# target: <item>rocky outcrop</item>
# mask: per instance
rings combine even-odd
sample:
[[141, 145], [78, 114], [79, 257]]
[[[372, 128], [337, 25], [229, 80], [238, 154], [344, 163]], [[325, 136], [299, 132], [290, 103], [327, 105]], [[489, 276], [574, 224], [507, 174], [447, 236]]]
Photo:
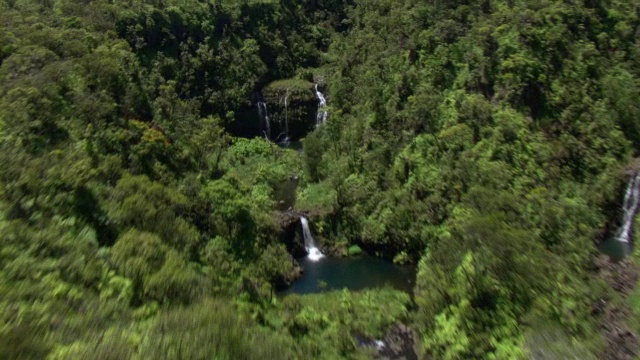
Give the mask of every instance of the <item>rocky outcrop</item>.
[[600, 298], [593, 304], [592, 311], [593, 315], [599, 318], [599, 330], [606, 343], [605, 350], [600, 354], [599, 359], [635, 359], [640, 351], [640, 343], [637, 335], [627, 322], [631, 318], [631, 310], [627, 304], [627, 298], [637, 284], [640, 277], [640, 270], [628, 259], [613, 263], [606, 255], [601, 255], [594, 259], [594, 263], [597, 276], [608, 284], [624, 301], [613, 301], [612, 296]]
[[366, 339], [356, 335], [356, 339], [362, 347], [370, 349], [375, 359], [388, 360], [417, 360], [418, 356], [415, 347], [418, 336], [414, 330], [407, 326], [400, 323], [389, 328], [382, 339]]
[[385, 335], [383, 341], [385, 345], [383, 348], [378, 351], [379, 359], [394, 359], [417, 360], [418, 358], [415, 347], [415, 339], [418, 338], [414, 330], [403, 324], [397, 324], [389, 329]]

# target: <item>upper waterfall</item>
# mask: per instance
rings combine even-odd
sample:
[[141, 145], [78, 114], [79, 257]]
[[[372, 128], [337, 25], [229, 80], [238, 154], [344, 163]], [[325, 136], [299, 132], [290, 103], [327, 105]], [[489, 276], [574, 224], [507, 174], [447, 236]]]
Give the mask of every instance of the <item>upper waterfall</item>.
[[629, 242], [631, 236], [633, 221], [638, 209], [640, 201], [640, 173], [636, 173], [630, 180], [625, 194], [623, 206], [623, 223], [616, 237], [617, 240], [625, 243]]
[[313, 261], [317, 261], [324, 257], [324, 255], [316, 246], [308, 224], [308, 220], [304, 217], [300, 217], [301, 225], [302, 225], [304, 242], [305, 248], [308, 253], [308, 258]]
[[325, 123], [327, 118], [328, 112], [327, 114], [326, 108], [327, 104], [326, 99], [322, 93], [323, 92], [320, 92], [318, 88], [318, 84], [313, 84], [315, 85], [314, 87], [316, 95], [319, 101], [318, 110], [316, 116], [316, 124], [317, 126]]

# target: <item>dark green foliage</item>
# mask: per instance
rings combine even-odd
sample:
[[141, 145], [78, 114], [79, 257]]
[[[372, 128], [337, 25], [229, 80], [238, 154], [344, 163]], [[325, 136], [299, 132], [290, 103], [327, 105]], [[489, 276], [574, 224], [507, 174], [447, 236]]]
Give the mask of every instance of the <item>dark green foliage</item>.
[[[317, 358], [325, 359], [340, 358], [348, 358], [365, 359], [371, 356], [358, 348], [356, 339], [353, 334], [363, 338], [381, 338], [386, 328], [395, 323], [407, 320], [410, 297], [404, 293], [389, 289], [383, 289], [351, 293], [347, 291], [337, 291], [321, 294], [287, 297], [274, 313], [267, 317], [267, 323], [276, 330], [289, 332], [302, 352]], [[332, 344], [330, 348], [325, 348], [322, 344]]]
[[182, 256], [174, 250], [170, 249], [156, 236], [152, 234], [131, 230], [121, 236], [111, 250], [111, 259], [116, 269], [124, 276], [132, 280], [139, 299], [149, 298], [162, 302], [172, 301], [187, 302], [196, 297], [196, 295], [205, 291], [204, 280]]
[[322, 155], [324, 151], [324, 146], [320, 133], [316, 132], [311, 134], [304, 139], [304, 157], [307, 168], [307, 171], [312, 180], [316, 181], [320, 179], [319, 167], [322, 160]]
[[178, 309], [160, 314], [151, 325], [149, 330], [142, 342], [138, 356], [142, 358], [165, 359], [253, 359], [257, 357], [268, 359], [286, 359], [292, 356], [291, 344], [286, 342], [284, 338], [261, 329], [238, 316], [232, 307], [220, 301], [208, 301], [190, 308]]
[[606, 220], [618, 215], [611, 210], [621, 185], [618, 167], [637, 151], [633, 104], [626, 102], [637, 87], [636, 60], [626, 54], [628, 21], [638, 24], [635, 15], [621, 15], [621, 9], [637, 9], [639, 5], [606, 4], [594, 9], [585, 4], [511, 2], [455, 2], [441, 3], [373, 1], [360, 3], [350, 12], [351, 31], [334, 41], [330, 50], [334, 69], [329, 81], [334, 107], [340, 108], [340, 137], [322, 136], [322, 130], [308, 140], [305, 157], [311, 175], [338, 190], [334, 232], [390, 257], [407, 252], [416, 260], [426, 248], [418, 276], [417, 299], [426, 352], [436, 358], [523, 357], [519, 320], [539, 301], [545, 313], [575, 335], [590, 334], [590, 283], [588, 270], [596, 237]]
[[185, 211], [187, 199], [181, 194], [172, 189], [151, 181], [144, 176], [131, 176], [127, 175], [120, 179], [110, 195], [110, 203], [108, 214], [117, 227], [123, 230], [130, 228], [134, 228], [158, 234], [169, 244], [179, 250], [189, 252], [199, 240], [197, 231], [186, 221], [178, 215]]
[[[555, 1], [281, 0], [249, 1], [51, 1], [9, 0], [0, 6], [0, 358], [218, 358], [223, 359], [368, 358], [353, 336], [380, 337], [395, 322], [410, 322], [419, 332], [419, 355], [448, 359], [477, 358], [524, 358], [531, 347], [571, 343], [580, 355], [600, 350], [591, 306], [603, 291], [590, 272], [596, 241], [614, 229], [625, 180], [622, 170], [640, 150], [640, 57], [638, 1], [572, 2]], [[364, 250], [395, 261], [420, 263], [413, 308], [407, 295], [385, 290], [276, 298], [275, 289], [291, 282], [298, 271], [282, 240], [292, 225], [283, 223], [301, 213], [309, 215], [325, 248]], [[303, 138], [303, 153], [279, 147], [259, 134], [255, 104], [258, 91], [272, 107], [274, 127], [291, 125], [290, 135]], [[316, 128], [314, 82], [319, 83], [329, 102], [328, 122]], [[637, 290], [629, 296], [633, 318], [637, 317]], [[240, 134], [260, 135], [253, 139], [234, 137]]]

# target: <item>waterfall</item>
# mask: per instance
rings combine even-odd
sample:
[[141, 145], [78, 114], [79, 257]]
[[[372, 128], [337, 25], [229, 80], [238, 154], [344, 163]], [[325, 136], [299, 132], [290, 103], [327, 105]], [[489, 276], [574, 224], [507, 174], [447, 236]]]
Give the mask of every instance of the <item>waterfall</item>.
[[623, 208], [624, 214], [623, 219], [623, 223], [616, 238], [619, 241], [625, 243], [629, 243], [631, 234], [634, 216], [636, 215], [640, 201], [640, 173], [638, 173], [630, 179], [624, 198]]
[[325, 123], [327, 118], [327, 114], [328, 114], [325, 108], [326, 108], [327, 104], [326, 99], [322, 93], [318, 90], [318, 84], [314, 84], [315, 86], [315, 92], [317, 97], [319, 101], [319, 104], [316, 116], [316, 127]]
[[308, 220], [304, 217], [299, 217], [302, 225], [304, 242], [305, 248], [308, 253], [308, 258], [312, 261], [316, 261], [320, 260], [324, 256], [321, 252], [316, 246], [308, 224]]
[[285, 115], [285, 130], [284, 134], [285, 136], [284, 140], [281, 141], [281, 144], [285, 144], [288, 145], [290, 141], [289, 135], [288, 118], [288, 102], [289, 90], [287, 89], [284, 99]]
[[258, 92], [257, 99], [257, 104], [259, 116], [261, 121], [264, 125], [264, 129], [263, 131], [267, 140], [271, 140], [271, 126], [268, 112], [266, 104], [261, 94]]

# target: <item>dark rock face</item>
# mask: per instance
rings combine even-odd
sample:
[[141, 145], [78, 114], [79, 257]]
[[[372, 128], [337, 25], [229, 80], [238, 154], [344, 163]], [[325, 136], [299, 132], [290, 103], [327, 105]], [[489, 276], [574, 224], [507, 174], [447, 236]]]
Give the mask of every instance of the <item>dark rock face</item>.
[[369, 340], [365, 340], [356, 336], [360, 345], [366, 348], [371, 348], [374, 354], [374, 359], [389, 360], [418, 360], [418, 356], [415, 347], [415, 340], [417, 336], [414, 330], [403, 324], [397, 324], [389, 328], [383, 339], [379, 340], [373, 339]]
[[235, 110], [234, 115], [234, 119], [232, 123], [227, 124], [227, 131], [235, 136], [246, 138], [263, 137], [261, 120], [257, 108], [256, 99], [252, 99], [252, 101], [247, 103], [245, 106]]
[[295, 258], [301, 258], [307, 255], [302, 234], [299, 214], [295, 214], [291, 212], [281, 212], [279, 221], [282, 232], [282, 239], [286, 246], [289, 253]]

